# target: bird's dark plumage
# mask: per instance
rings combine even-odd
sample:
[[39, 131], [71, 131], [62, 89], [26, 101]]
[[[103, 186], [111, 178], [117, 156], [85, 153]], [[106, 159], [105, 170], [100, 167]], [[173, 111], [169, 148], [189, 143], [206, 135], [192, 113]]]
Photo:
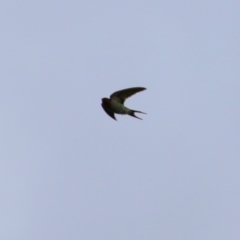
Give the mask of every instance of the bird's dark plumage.
[[146, 88], [142, 87], [132, 87], [134, 88], [129, 88], [121, 90], [115, 92], [110, 95], [110, 99], [106, 98], [102, 98], [102, 107], [107, 114], [112, 118], [115, 120], [116, 120], [114, 113], [121, 114], [126, 114], [131, 116], [143, 120], [135, 115], [134, 113], [136, 112], [145, 114], [145, 113], [140, 111], [134, 110], [132, 110], [124, 106], [124, 103], [126, 99], [135, 94], [144, 90], [146, 90]]

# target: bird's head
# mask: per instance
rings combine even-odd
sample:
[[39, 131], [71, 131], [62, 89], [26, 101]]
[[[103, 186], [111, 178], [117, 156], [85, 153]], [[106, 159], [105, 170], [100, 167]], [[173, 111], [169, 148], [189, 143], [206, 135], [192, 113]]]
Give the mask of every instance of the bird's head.
[[109, 103], [110, 101], [110, 99], [106, 98], [102, 98], [102, 103]]

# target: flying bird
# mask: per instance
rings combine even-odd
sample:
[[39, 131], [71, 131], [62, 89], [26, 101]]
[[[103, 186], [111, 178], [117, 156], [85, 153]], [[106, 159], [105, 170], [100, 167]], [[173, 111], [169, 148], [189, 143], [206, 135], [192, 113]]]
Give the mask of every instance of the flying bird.
[[102, 104], [101, 104], [104, 110], [109, 116], [115, 120], [117, 120], [114, 114], [126, 114], [131, 116], [143, 120], [134, 114], [135, 112], [139, 113], [146, 114], [146, 113], [140, 111], [134, 110], [132, 110], [124, 106], [124, 101], [129, 97], [130, 97], [135, 94], [144, 90], [146, 90], [146, 88], [142, 87], [132, 87], [134, 88], [129, 88], [121, 90], [115, 92], [110, 95], [110, 99], [106, 98], [102, 98]]

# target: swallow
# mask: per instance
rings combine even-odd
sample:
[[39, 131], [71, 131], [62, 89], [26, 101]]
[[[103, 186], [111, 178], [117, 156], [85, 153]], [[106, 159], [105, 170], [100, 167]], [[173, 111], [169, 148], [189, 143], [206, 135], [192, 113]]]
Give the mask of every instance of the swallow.
[[138, 119], [143, 120], [134, 114], [135, 112], [139, 113], [146, 114], [146, 113], [140, 111], [134, 110], [132, 110], [124, 106], [124, 102], [126, 99], [139, 92], [146, 90], [146, 88], [142, 87], [132, 87], [134, 88], [129, 88], [121, 90], [115, 92], [110, 95], [110, 99], [106, 98], [102, 98], [102, 107], [107, 114], [112, 118], [115, 120], [117, 120], [114, 115], [115, 113], [118, 114], [129, 115]]

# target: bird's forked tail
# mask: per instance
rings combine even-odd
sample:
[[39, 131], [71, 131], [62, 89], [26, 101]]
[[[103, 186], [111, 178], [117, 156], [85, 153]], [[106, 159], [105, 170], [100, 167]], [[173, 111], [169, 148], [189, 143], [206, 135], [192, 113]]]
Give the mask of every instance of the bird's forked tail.
[[138, 117], [133, 113], [137, 113], [135, 112], [139, 113], [146, 114], [146, 113], [139, 111], [135, 110], [131, 110], [131, 112], [127, 114], [131, 116], [139, 119], [142, 120], [142, 119]]

